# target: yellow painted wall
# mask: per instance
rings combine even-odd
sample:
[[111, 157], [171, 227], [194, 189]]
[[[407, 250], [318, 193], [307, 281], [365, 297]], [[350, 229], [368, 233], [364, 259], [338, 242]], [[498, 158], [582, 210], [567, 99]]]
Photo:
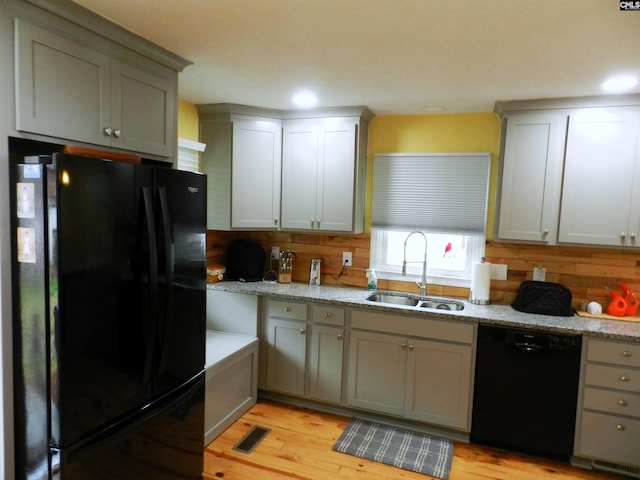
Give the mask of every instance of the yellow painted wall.
[[198, 113], [195, 105], [179, 99], [178, 110], [178, 137], [194, 141], [199, 141], [199, 128]]
[[493, 113], [475, 113], [436, 115], [378, 116], [372, 120], [369, 129], [368, 151], [367, 188], [368, 196], [366, 225], [370, 225], [370, 200], [372, 180], [372, 167], [373, 155], [377, 153], [452, 153], [489, 152], [491, 156], [491, 168], [489, 206], [487, 228], [487, 238], [492, 239], [493, 221], [497, 184], [498, 158], [500, 130], [500, 119]]

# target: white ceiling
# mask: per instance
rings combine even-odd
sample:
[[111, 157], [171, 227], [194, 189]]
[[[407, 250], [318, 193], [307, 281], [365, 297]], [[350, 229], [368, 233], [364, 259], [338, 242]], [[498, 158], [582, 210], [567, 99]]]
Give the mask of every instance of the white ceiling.
[[445, 107], [447, 112], [492, 111], [496, 100], [504, 100], [599, 95], [601, 82], [611, 73], [630, 72], [640, 76], [640, 11], [619, 11], [619, 0], [108, 0], [74, 0], [80, 4], [194, 63], [180, 74], [179, 98], [195, 104], [227, 102], [289, 110], [293, 93], [305, 87], [318, 93], [322, 107], [367, 105], [377, 114], [421, 114], [427, 106]]

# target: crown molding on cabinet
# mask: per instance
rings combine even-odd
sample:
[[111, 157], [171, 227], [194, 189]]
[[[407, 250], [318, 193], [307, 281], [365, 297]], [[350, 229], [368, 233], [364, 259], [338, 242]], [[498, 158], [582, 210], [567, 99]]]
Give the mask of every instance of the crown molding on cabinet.
[[621, 95], [610, 95], [594, 96], [541, 99], [534, 99], [503, 101], [496, 101], [494, 107], [494, 113], [500, 116], [508, 112], [563, 109], [598, 107], [623, 106], [635, 106], [640, 105], [640, 94], [623, 94]]

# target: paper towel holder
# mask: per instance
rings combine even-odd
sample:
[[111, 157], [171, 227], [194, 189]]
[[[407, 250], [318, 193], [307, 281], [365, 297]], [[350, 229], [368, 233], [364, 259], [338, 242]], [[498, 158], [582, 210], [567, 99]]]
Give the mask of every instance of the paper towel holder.
[[[487, 305], [491, 304], [491, 302], [489, 298], [485, 299], [474, 298], [473, 287], [473, 278], [472, 280], [472, 284], [470, 289], [470, 293], [468, 301], [473, 304], [480, 305]], [[485, 257], [481, 257], [480, 262], [481, 263], [485, 264]]]

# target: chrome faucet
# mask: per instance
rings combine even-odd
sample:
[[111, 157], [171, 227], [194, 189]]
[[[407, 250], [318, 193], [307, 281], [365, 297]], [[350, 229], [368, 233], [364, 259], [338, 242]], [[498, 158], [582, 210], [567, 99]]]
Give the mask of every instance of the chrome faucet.
[[413, 231], [406, 236], [404, 243], [404, 252], [402, 268], [402, 275], [406, 277], [406, 263], [420, 263], [418, 262], [407, 262], [406, 257], [406, 252], [407, 242], [410, 237], [415, 234], [420, 234], [424, 239], [424, 258], [422, 262], [423, 266], [421, 282], [420, 283], [416, 282], [419, 287], [420, 291], [420, 295], [424, 296], [426, 293], [427, 283], [426, 279], [427, 265], [427, 238], [423, 232], [419, 231]]

